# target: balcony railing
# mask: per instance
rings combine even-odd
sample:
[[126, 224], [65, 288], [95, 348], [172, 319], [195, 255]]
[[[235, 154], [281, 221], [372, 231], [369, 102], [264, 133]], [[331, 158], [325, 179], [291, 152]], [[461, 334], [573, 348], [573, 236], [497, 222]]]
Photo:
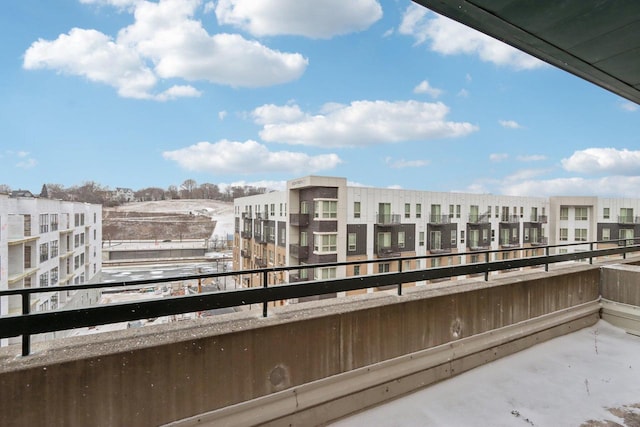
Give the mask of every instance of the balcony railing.
[[435, 215], [431, 214], [433, 215], [429, 215], [429, 224], [435, 225], [446, 224], [450, 224], [450, 216], [448, 215]]
[[548, 217], [545, 215], [531, 215], [530, 220], [530, 222], [535, 223], [539, 223], [546, 224], [548, 221]]
[[502, 240], [501, 238], [500, 242], [500, 246], [503, 248], [516, 248], [520, 247], [520, 243], [518, 240], [514, 239], [508, 239]]
[[290, 214], [290, 225], [294, 226], [303, 227], [307, 227], [309, 224], [309, 214], [302, 214], [298, 213], [300, 214]]
[[262, 244], [266, 244], [267, 242], [267, 236], [263, 233], [258, 232], [254, 232], [254, 239], [257, 243]]
[[[546, 246], [546, 253], [557, 248], [590, 247], [588, 251], [572, 252], [553, 255], [515, 258], [491, 261], [488, 255], [485, 262], [455, 265], [399, 272], [401, 264], [407, 260], [439, 258], [444, 255], [432, 255], [397, 258], [398, 272], [311, 281], [306, 281], [302, 286], [298, 283], [283, 284], [268, 286], [270, 275], [279, 272], [289, 272], [290, 283], [299, 271], [320, 268], [379, 263], [379, 259], [296, 266], [280, 267], [163, 278], [157, 278], [119, 282], [57, 286], [43, 289], [39, 287], [14, 289], [0, 291], [0, 297], [21, 296], [23, 315], [0, 316], [0, 339], [22, 336], [22, 355], [30, 355], [31, 335], [87, 327], [224, 308], [237, 307], [253, 304], [262, 304], [264, 318], [268, 313], [268, 302], [286, 300], [395, 285], [401, 295], [404, 283], [447, 278], [484, 273], [486, 281], [490, 272], [540, 266], [548, 269], [549, 264], [571, 261], [588, 260], [592, 263], [594, 258], [621, 255], [626, 259], [626, 254], [640, 251], [640, 245], [629, 246], [626, 240], [622, 240], [622, 246], [593, 250], [595, 244], [602, 243], [616, 243], [617, 239], [609, 242], [599, 242]], [[114, 304], [99, 305], [70, 309], [31, 313], [31, 294], [148, 285], [198, 279], [233, 277], [241, 277], [248, 276], [258, 275], [262, 276], [262, 286], [241, 289], [230, 291], [214, 292]], [[505, 252], [503, 250], [492, 250], [481, 252], [488, 254]], [[463, 257], [471, 254], [478, 256], [479, 252], [459, 254]]]
[[399, 214], [377, 214], [376, 219], [376, 224], [379, 225], [391, 225], [400, 224], [401, 222], [401, 215]]
[[387, 247], [379, 248], [377, 248], [376, 253], [379, 258], [394, 258], [399, 257], [402, 255], [400, 251], [397, 248]]
[[501, 215], [500, 222], [507, 223], [519, 223], [520, 221], [520, 217], [517, 215]]
[[623, 216], [618, 216], [618, 223], [621, 224], [636, 224], [640, 223], [640, 217], [638, 216], [629, 215], [625, 215]]
[[471, 251], [479, 251], [486, 250], [490, 248], [490, 243], [488, 242], [473, 241], [469, 241], [468, 244], [468, 249]]
[[298, 244], [290, 244], [289, 247], [290, 251], [290, 255], [296, 258], [300, 259], [304, 259], [308, 258], [309, 250], [308, 246], [302, 246]]
[[250, 259], [251, 257], [251, 251], [246, 249], [243, 249], [240, 251], [242, 259], [243, 258]]
[[252, 218], [252, 214], [248, 212], [242, 212], [241, 217], [243, 219], [251, 220]]
[[471, 224], [478, 224], [489, 223], [490, 218], [490, 214], [471, 214], [470, 213], [468, 222]]
[[241, 233], [241, 237], [247, 239], [251, 239], [252, 237], [252, 231], [250, 230], [243, 230]]
[[267, 266], [267, 262], [266, 258], [255, 257], [255, 265], [259, 268], [266, 268]]
[[540, 237], [534, 240], [533, 238], [530, 242], [529, 242], [531, 246], [543, 246], [548, 244], [548, 238], [546, 237]]

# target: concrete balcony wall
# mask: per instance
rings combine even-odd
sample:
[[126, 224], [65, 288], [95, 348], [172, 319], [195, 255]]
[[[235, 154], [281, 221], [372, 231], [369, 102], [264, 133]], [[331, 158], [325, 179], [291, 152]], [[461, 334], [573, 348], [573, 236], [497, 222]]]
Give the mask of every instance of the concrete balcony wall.
[[[502, 277], [490, 281], [470, 280], [407, 289], [404, 295], [378, 294], [273, 308], [267, 318], [260, 317], [261, 308], [212, 318], [35, 344], [35, 354], [26, 358], [14, 357], [19, 350], [11, 347], [0, 350], [0, 390], [11, 390], [11, 399], [0, 399], [0, 424], [20, 426], [34, 425], [97, 426], [129, 425], [154, 426], [207, 413], [201, 417], [185, 421], [183, 425], [254, 425], [264, 423], [300, 425], [318, 424], [424, 386], [553, 337], [597, 322], [600, 270], [597, 266], [580, 265], [549, 272], [535, 272]], [[393, 376], [384, 374], [381, 367], [400, 362], [414, 366]], [[345, 396], [346, 384], [356, 384], [353, 392]], [[548, 316], [564, 316], [562, 321], [550, 321]], [[536, 328], [526, 329], [529, 321], [538, 322]], [[566, 318], [572, 310], [579, 310], [577, 314]]]
[[635, 335], [640, 335], [640, 266], [636, 265], [619, 264], [604, 267], [602, 273], [602, 318], [615, 325], [622, 328]]

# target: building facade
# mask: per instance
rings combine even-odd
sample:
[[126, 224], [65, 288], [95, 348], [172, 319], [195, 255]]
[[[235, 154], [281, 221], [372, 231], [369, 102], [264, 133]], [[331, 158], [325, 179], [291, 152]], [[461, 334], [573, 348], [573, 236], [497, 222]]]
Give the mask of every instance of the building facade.
[[[10, 195], [0, 193], [0, 290], [35, 287], [50, 288], [67, 285], [88, 283], [99, 278], [102, 265], [101, 243], [102, 239], [102, 209], [100, 205], [37, 198], [28, 193], [23, 192]], [[68, 308], [96, 303], [99, 296], [99, 291], [53, 291], [44, 293], [32, 294], [30, 311], [35, 312], [66, 307]], [[15, 315], [22, 312], [22, 304], [20, 296], [0, 297], [0, 315]], [[7, 344], [7, 339], [2, 344]]]
[[[557, 249], [553, 253], [572, 252], [591, 249], [591, 242], [599, 241], [596, 248], [634, 243], [640, 236], [640, 199], [628, 199], [585, 197], [527, 197], [372, 188], [347, 185], [346, 178], [308, 176], [288, 181], [286, 190], [235, 199], [234, 269], [241, 270], [349, 261], [382, 260], [378, 263], [300, 270], [269, 275], [269, 284], [361, 275], [468, 263], [485, 262], [485, 250], [501, 250], [491, 256], [491, 260], [541, 255], [545, 254], [540, 246], [570, 244], [576, 245]], [[401, 266], [393, 258], [438, 255], [425, 260], [405, 260]], [[260, 283], [260, 277], [246, 276], [242, 287]]]

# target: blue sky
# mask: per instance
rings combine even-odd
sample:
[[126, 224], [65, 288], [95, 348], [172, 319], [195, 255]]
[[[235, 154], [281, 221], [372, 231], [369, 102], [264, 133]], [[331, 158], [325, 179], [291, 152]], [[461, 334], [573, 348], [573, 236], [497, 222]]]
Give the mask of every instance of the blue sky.
[[1, 100], [0, 107], [0, 184], [38, 192], [44, 182], [70, 186], [93, 180], [111, 188], [179, 185], [188, 178], [200, 183], [260, 185], [280, 189], [286, 180], [309, 174], [343, 176], [355, 185], [519, 195], [588, 195], [638, 197], [640, 181], [640, 111], [639, 106], [405, 0], [312, 1], [306, 0], [158, 0], [23, 0], [8, 2], [0, 19]]

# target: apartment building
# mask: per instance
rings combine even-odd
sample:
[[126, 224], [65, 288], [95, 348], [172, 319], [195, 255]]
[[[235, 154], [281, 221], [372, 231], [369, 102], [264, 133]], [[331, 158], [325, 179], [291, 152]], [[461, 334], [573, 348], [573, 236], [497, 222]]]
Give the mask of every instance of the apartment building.
[[[102, 212], [100, 205], [37, 198], [28, 192], [15, 192], [10, 195], [0, 193], [0, 289], [4, 290], [34, 287], [51, 288], [58, 286], [87, 283], [98, 278], [101, 270]], [[95, 303], [99, 297], [99, 291], [64, 291], [32, 294], [30, 311], [35, 312], [66, 307], [68, 308]], [[12, 315], [21, 313], [22, 307], [20, 296], [0, 297], [0, 315]], [[3, 345], [8, 344], [5, 339]]]
[[548, 244], [548, 225], [549, 200], [545, 198], [518, 197], [460, 193], [451, 193], [348, 186], [345, 178], [308, 176], [288, 181], [286, 190], [241, 198], [235, 200], [234, 269], [245, 269], [379, 259], [384, 260], [379, 263], [321, 268], [290, 273], [288, 278], [280, 274], [269, 278], [271, 284], [295, 281], [370, 274], [397, 270], [399, 266], [392, 258], [431, 255], [441, 255], [429, 260], [430, 265], [424, 265], [424, 260], [406, 260], [402, 270], [485, 261], [473, 253], [490, 249], [509, 249], [500, 254], [501, 259], [537, 254], [537, 247]]

